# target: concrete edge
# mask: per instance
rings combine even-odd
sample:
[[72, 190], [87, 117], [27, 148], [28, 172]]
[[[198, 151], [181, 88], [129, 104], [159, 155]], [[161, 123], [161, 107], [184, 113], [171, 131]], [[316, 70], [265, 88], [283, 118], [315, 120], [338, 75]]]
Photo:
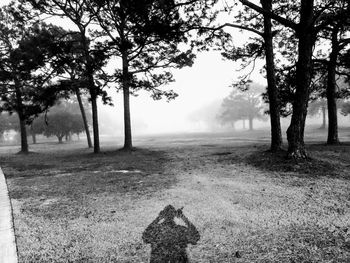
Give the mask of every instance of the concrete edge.
[[9, 196], [5, 177], [0, 166], [0, 263], [16, 263], [18, 262], [16, 241], [15, 238], [13, 221], [12, 208]]

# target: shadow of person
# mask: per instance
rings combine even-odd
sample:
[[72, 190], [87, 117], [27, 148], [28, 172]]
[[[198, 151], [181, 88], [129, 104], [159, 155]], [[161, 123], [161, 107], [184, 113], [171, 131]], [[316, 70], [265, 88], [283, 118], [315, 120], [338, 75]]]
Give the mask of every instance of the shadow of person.
[[[200, 238], [199, 233], [195, 227], [182, 212], [182, 208], [177, 210], [171, 205], [168, 205], [160, 212], [158, 216], [144, 231], [142, 238], [145, 243], [151, 244], [151, 250], [150, 263], [185, 263], [189, 262], [186, 250], [188, 244], [196, 245]], [[183, 221], [186, 226], [178, 225], [174, 220], [176, 216]]]

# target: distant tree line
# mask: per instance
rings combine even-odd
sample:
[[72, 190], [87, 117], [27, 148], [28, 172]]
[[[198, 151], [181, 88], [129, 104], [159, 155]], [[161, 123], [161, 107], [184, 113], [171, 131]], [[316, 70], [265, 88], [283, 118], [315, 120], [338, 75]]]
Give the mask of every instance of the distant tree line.
[[[73, 134], [79, 135], [85, 131], [83, 120], [80, 113], [79, 106], [76, 102], [68, 101], [59, 101], [56, 105], [52, 107], [48, 113], [38, 115], [26, 128], [28, 131], [28, 135], [32, 137], [33, 144], [37, 144], [37, 135], [43, 135], [47, 137], [51, 137], [53, 136], [57, 137], [59, 143], [62, 143], [64, 138], [66, 141], [71, 140]], [[7, 113], [1, 113], [0, 118], [1, 124], [0, 137], [3, 141], [5, 132], [14, 131], [19, 131], [18, 118], [17, 114], [15, 113], [11, 115]]]

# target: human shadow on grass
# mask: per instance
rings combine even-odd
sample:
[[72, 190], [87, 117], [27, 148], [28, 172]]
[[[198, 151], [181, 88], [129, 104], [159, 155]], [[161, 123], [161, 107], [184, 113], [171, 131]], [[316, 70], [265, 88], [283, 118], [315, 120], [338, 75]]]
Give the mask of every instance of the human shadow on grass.
[[[150, 263], [183, 263], [190, 262], [186, 251], [188, 244], [196, 245], [200, 238], [200, 234], [196, 228], [182, 212], [182, 208], [177, 210], [171, 205], [168, 205], [161, 211], [157, 217], [145, 230], [142, 237], [144, 242], [151, 245]], [[187, 225], [185, 226], [176, 224], [175, 217], [180, 219]]]

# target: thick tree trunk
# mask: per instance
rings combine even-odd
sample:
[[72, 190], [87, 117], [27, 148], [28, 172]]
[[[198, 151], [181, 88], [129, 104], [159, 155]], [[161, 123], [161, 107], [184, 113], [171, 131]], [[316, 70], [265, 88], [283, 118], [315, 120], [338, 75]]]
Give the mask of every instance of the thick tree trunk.
[[124, 113], [124, 145], [123, 149], [127, 150], [131, 150], [132, 148], [132, 137], [131, 128], [130, 107], [130, 101], [129, 80], [130, 80], [128, 68], [129, 67], [128, 62], [127, 55], [123, 53], [122, 57], [123, 77], [122, 83], [123, 87], [123, 93]]
[[65, 136], [61, 135], [63, 136], [57, 136], [59, 143], [62, 144], [63, 142], [63, 137]]
[[297, 84], [293, 104], [293, 112], [290, 125], [287, 130], [288, 148], [288, 155], [293, 158], [299, 159], [303, 159], [307, 158], [304, 142], [304, 131], [309, 95], [309, 88], [311, 80], [312, 70], [312, 54], [315, 41], [313, 21], [313, 0], [301, 0], [301, 10], [300, 23], [297, 32], [299, 42], [298, 45], [298, 61], [296, 67], [296, 82]]
[[22, 93], [21, 92], [20, 88], [20, 84], [17, 80], [16, 82], [15, 80], [16, 105], [17, 103], [17, 112], [19, 119], [20, 125], [21, 145], [21, 153], [25, 153], [25, 154], [29, 152], [29, 148], [28, 144], [26, 127], [25, 118], [23, 111]]
[[249, 130], [252, 131], [253, 129], [253, 118], [251, 117], [249, 117]]
[[[272, 27], [271, 18], [264, 14], [264, 40], [265, 46], [266, 68], [266, 73], [267, 81], [268, 85], [267, 90], [269, 102], [270, 122], [271, 126], [271, 146], [270, 151], [274, 152], [278, 151], [282, 145], [282, 136], [280, 120], [280, 111], [279, 94], [276, 83], [275, 69], [273, 44]], [[272, 11], [272, 0], [261, 0], [262, 7], [266, 10]]]
[[339, 51], [338, 34], [338, 29], [339, 28], [335, 27], [332, 32], [332, 49], [329, 60], [327, 68], [327, 95], [328, 117], [328, 134], [327, 143], [328, 145], [339, 144], [338, 130], [337, 113], [337, 106], [336, 101], [337, 97], [336, 90], [336, 68], [338, 55]]
[[85, 131], [87, 138], [88, 147], [91, 148], [92, 148], [92, 143], [89, 128], [85, 111], [82, 101], [80, 92], [78, 88], [76, 88], [76, 95], [79, 105], [79, 106], [81, 113], [83, 121]]

